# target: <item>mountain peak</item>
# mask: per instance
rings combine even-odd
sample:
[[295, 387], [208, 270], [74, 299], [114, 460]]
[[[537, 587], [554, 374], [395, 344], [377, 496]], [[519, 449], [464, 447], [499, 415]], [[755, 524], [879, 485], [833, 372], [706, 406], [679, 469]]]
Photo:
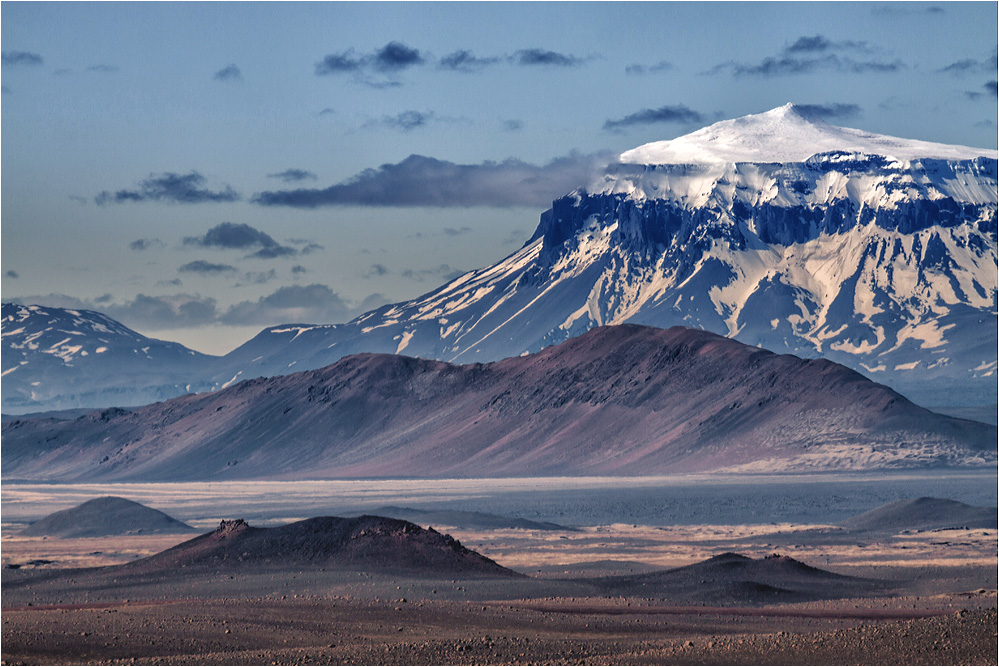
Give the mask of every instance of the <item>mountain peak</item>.
[[982, 156], [993, 158], [999, 157], [998, 151], [900, 138], [832, 125], [821, 118], [813, 107], [789, 103], [765, 112], [718, 122], [689, 134], [670, 140], [649, 143], [623, 153], [619, 158], [622, 163], [649, 164], [722, 164], [744, 162], [770, 163], [775, 162], [803, 162], [815, 154], [836, 151], [870, 154], [906, 161], [922, 158], [935, 158], [964, 160]]

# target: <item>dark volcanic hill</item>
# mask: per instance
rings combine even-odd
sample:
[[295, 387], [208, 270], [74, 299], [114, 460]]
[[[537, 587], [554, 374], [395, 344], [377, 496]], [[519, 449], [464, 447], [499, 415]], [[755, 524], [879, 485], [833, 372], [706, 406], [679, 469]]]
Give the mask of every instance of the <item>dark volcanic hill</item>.
[[697, 604], [771, 604], [870, 596], [888, 590], [888, 585], [882, 581], [841, 575], [807, 565], [790, 557], [775, 554], [756, 560], [736, 553], [724, 553], [695, 564], [665, 571], [636, 575], [609, 577], [597, 581], [602, 588], [624, 594], [666, 596], [675, 601], [685, 601]]
[[134, 534], [177, 534], [199, 532], [194, 528], [162, 512], [133, 501], [119, 497], [107, 496], [87, 501], [75, 507], [55, 512], [32, 524], [18, 534], [26, 536], [50, 536], [66, 538], [95, 537]]
[[928, 497], [902, 500], [890, 503], [840, 522], [841, 527], [854, 532], [898, 532], [904, 530], [935, 530], [949, 528], [996, 528], [999, 523], [999, 515], [996, 507], [978, 507], [952, 500]]
[[179, 572], [181, 568], [237, 569], [258, 566], [284, 567], [311, 564], [351, 569], [433, 573], [441, 576], [478, 575], [513, 577], [522, 576], [463, 546], [451, 537], [401, 520], [367, 515], [355, 518], [317, 517], [273, 528], [250, 527], [244, 520], [222, 521], [215, 531], [195, 538], [153, 556], [127, 564], [122, 568], [144, 572]]
[[361, 354], [343, 359], [323, 369], [274, 378], [250, 380], [213, 394], [187, 396], [133, 410], [104, 410], [67, 423], [53, 420], [14, 421], [3, 425], [2, 467], [5, 478], [62, 481], [109, 480], [289, 479], [382, 476], [466, 476], [624, 474], [640, 475], [725, 469], [755, 471], [981, 465], [995, 460], [996, 427], [937, 415], [912, 404], [897, 393], [835, 363], [776, 354], [700, 330], [625, 325], [599, 328], [537, 353], [491, 363], [462, 366], [392, 355]]

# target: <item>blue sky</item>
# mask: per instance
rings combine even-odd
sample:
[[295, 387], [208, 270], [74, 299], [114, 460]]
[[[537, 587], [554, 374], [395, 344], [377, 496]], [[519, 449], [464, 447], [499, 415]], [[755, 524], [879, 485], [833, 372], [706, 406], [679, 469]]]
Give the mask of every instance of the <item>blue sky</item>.
[[103, 310], [141, 332], [220, 354], [268, 325], [291, 321], [341, 322], [366, 308], [420, 295], [457, 272], [493, 263], [528, 239], [548, 201], [575, 187], [601, 159], [649, 141], [673, 138], [720, 119], [764, 111], [790, 101], [821, 106], [832, 123], [923, 140], [996, 148], [997, 3], [385, 3], [2, 3], [2, 298]]

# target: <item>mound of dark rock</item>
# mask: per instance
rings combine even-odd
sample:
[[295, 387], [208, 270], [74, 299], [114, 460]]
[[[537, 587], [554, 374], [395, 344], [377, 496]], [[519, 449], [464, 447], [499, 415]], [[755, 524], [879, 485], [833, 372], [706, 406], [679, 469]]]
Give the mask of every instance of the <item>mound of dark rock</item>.
[[26, 536], [50, 536], [64, 538], [96, 537], [141, 534], [181, 534], [199, 532], [194, 528], [162, 512], [124, 498], [107, 496], [90, 500], [72, 508], [55, 512], [28, 526], [19, 534]]
[[625, 594], [660, 596], [693, 604], [745, 604], [752, 605], [810, 601], [868, 596], [886, 592], [889, 588], [884, 582], [841, 575], [807, 565], [793, 558], [776, 554], [758, 560], [734, 553], [724, 553], [695, 564], [670, 570], [626, 577], [608, 577], [601, 582], [601, 587]]
[[994, 507], [981, 507], [969, 505], [953, 500], [928, 497], [921, 497], [893, 502], [847, 519], [839, 524], [842, 528], [854, 532], [900, 532], [904, 530], [937, 530], [951, 528], [997, 528], [999, 524], [999, 510]]
[[357, 570], [371, 570], [413, 573], [431, 573], [442, 576], [484, 576], [517, 577], [522, 576], [467, 548], [451, 537], [403, 520], [366, 515], [357, 518], [317, 517], [273, 528], [251, 527], [243, 519], [223, 521], [215, 531], [195, 538], [154, 556], [132, 563], [125, 567], [151, 572], [181, 568], [206, 568], [215, 570], [312, 565]]

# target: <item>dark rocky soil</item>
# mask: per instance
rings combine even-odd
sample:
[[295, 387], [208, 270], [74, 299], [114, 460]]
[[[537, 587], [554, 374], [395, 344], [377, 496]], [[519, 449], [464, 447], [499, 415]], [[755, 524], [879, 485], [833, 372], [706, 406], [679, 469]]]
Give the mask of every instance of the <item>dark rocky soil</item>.
[[576, 609], [577, 600], [548, 599], [540, 610], [507, 603], [487, 604], [406, 599], [372, 600], [338, 597], [305, 597], [136, 602], [107, 605], [6, 609], [3, 615], [3, 662], [11, 664], [996, 664], [996, 608], [975, 608], [976, 600], [964, 600], [970, 609], [958, 611], [924, 608], [904, 610], [917, 618], [893, 618], [890, 610], [872, 610], [866, 618], [841, 618], [834, 609], [789, 608], [787, 616], [766, 616], [759, 609], [662, 614], [640, 600], [617, 600], [613, 615], [592, 608]]

